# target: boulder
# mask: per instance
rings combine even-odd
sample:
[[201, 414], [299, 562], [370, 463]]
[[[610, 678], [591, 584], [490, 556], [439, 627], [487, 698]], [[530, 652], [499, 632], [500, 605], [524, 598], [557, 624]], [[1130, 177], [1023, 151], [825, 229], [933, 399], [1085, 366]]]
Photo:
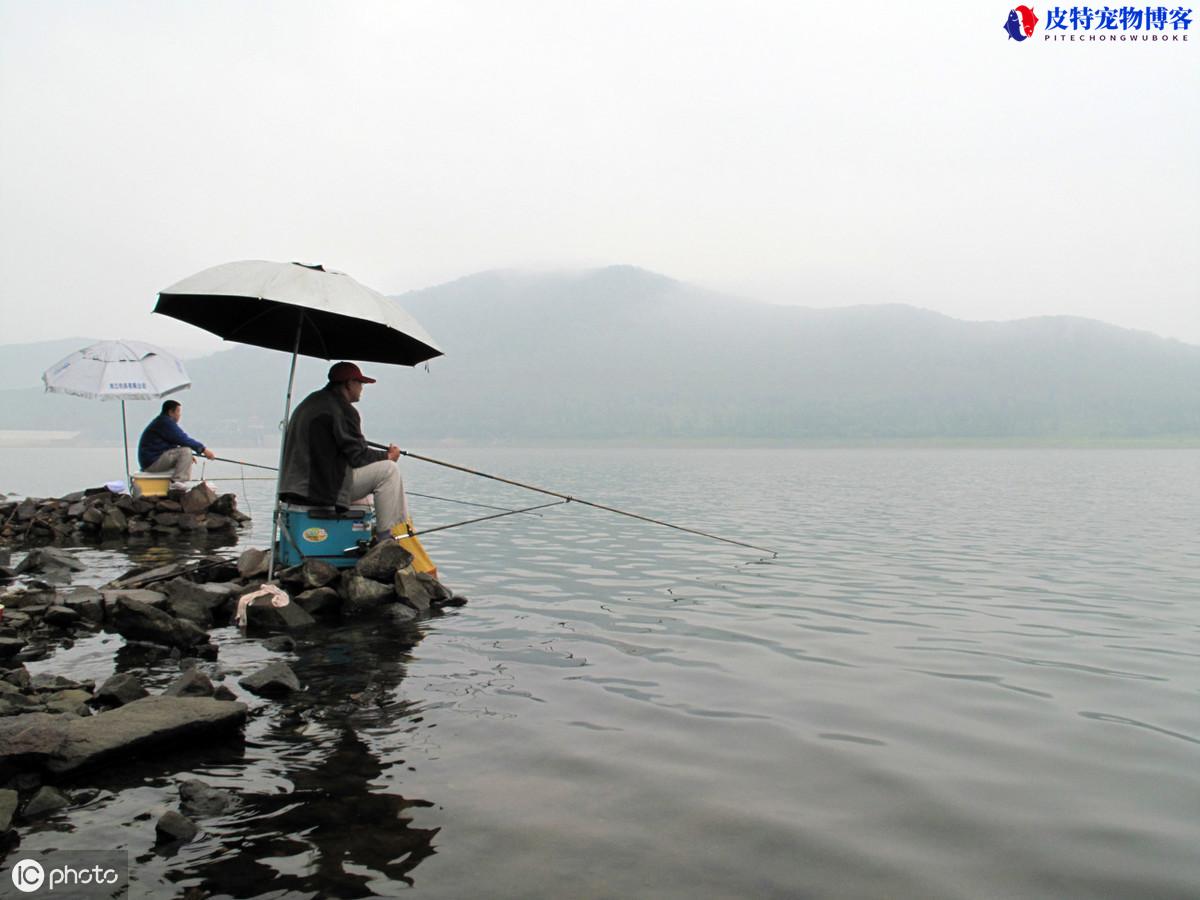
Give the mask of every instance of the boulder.
[[395, 541], [386, 540], [380, 542], [357, 562], [354, 570], [359, 576], [382, 582], [391, 582], [394, 578], [397, 570], [412, 565], [412, 555]]
[[184, 578], [177, 578], [158, 586], [168, 597], [168, 608], [178, 616], [196, 621], [192, 615], [185, 615], [175, 611], [176, 604], [182, 600], [181, 608], [195, 610], [195, 604], [202, 606], [207, 614], [206, 626], [213, 623], [227, 624], [231, 618], [235, 604], [235, 597], [244, 590], [242, 585], [226, 582], [213, 582], [197, 583]]
[[247, 690], [257, 695], [265, 697], [281, 697], [301, 689], [300, 683], [294, 672], [286, 663], [276, 662], [268, 665], [259, 671], [239, 680], [239, 684]]
[[70, 689], [43, 695], [42, 702], [48, 712], [69, 714], [75, 716], [86, 716], [91, 713], [88, 704], [92, 699], [92, 694], [88, 691], [76, 689]]
[[67, 551], [51, 547], [41, 547], [30, 551], [16, 568], [17, 574], [34, 573], [46, 573], [54, 570], [79, 572], [86, 570], [84, 564], [76, 557]]
[[269, 556], [268, 551], [251, 548], [243, 552], [240, 556], [237, 564], [238, 572], [242, 578], [250, 578], [260, 575], [266, 575], [268, 570]]
[[55, 673], [42, 672], [30, 677], [30, 687], [36, 691], [84, 690], [90, 693], [94, 686], [94, 680], [88, 679], [77, 681]]
[[69, 799], [59, 790], [50, 786], [42, 786], [27, 803], [23, 812], [23, 817], [27, 820], [31, 820], [45, 816], [62, 809], [68, 808], [71, 804]]
[[14, 657], [25, 648], [26, 642], [20, 638], [12, 637], [0, 637], [0, 661], [8, 660]]
[[394, 591], [391, 584], [385, 584], [358, 574], [347, 574], [342, 577], [339, 587], [339, 593], [342, 599], [341, 611], [345, 615], [354, 615], [378, 607], [384, 603], [394, 601]]
[[198, 514], [207, 512], [217, 498], [216, 492], [205, 482], [200, 482], [185, 493], [179, 502], [184, 513]]
[[104, 598], [101, 592], [92, 587], [80, 586], [65, 591], [59, 596], [63, 605], [79, 614], [82, 619], [97, 624], [101, 623], [104, 618]]
[[67, 728], [69, 717], [38, 712], [34, 712], [0, 719], [0, 764], [11, 764], [18, 768], [31, 765], [40, 767], [63, 753], [68, 745]]
[[119, 508], [112, 507], [104, 512], [100, 527], [101, 533], [106, 536], [124, 534], [127, 530], [128, 523], [126, 515]]
[[154, 696], [137, 700], [115, 709], [85, 718], [68, 720], [62, 727], [64, 743], [47, 763], [48, 770], [57, 774], [73, 773], [115, 758], [126, 759], [136, 753], [175, 745], [189, 748], [199, 742], [223, 736], [244, 724], [247, 709], [244, 704], [219, 701], [210, 698]]
[[207, 634], [203, 629], [192, 623], [177, 619], [167, 613], [125, 596], [119, 596], [116, 601], [110, 618], [113, 629], [128, 639], [136, 640], [182, 648], [192, 647], [207, 642]]
[[143, 697], [148, 696], [148, 692], [137, 677], [130, 673], [119, 673], [110, 677], [100, 686], [95, 695], [95, 700], [100, 703], [111, 706], [121, 706]]
[[338, 569], [329, 563], [319, 559], [306, 559], [301, 565], [291, 567], [279, 573], [279, 580], [286, 585], [298, 587], [305, 591], [327, 586], [338, 579], [339, 575]]
[[302, 608], [315, 618], [326, 618], [339, 616], [341, 608], [341, 598], [333, 588], [327, 587], [321, 587], [303, 592], [294, 598], [294, 603]]
[[272, 603], [260, 601], [246, 607], [247, 627], [272, 630], [301, 628], [316, 624], [312, 615], [296, 602], [291, 602], [282, 607], [275, 607]]
[[395, 591], [399, 600], [419, 613], [427, 613], [430, 609], [433, 602], [435, 593], [431, 584], [427, 581], [421, 579], [417, 573], [400, 571], [395, 574]]
[[198, 669], [192, 668], [185, 672], [165, 689], [164, 695], [168, 696], [183, 697], [191, 696], [196, 697], [211, 697], [214, 692], [214, 687], [209, 677]]
[[156, 824], [156, 842], [160, 844], [181, 843], [192, 840], [199, 832], [199, 828], [193, 822], [174, 810], [169, 810], [160, 817]]
[[190, 815], [219, 815], [226, 812], [236, 805], [237, 800], [234, 794], [228, 791], [217, 788], [195, 779], [179, 782], [179, 788], [182, 811]]
[[143, 589], [127, 589], [125, 590], [102, 590], [101, 594], [105, 605], [106, 615], [110, 614], [118, 599], [124, 597], [139, 602], [157, 609], [164, 609], [166, 605], [166, 596], [161, 592]]
[[214, 699], [222, 701], [235, 701], [237, 696], [227, 685], [221, 684], [216, 687], [213, 695]]
[[12, 820], [15, 814], [17, 808], [19, 797], [17, 791], [13, 790], [4, 789], [0, 791], [0, 836], [10, 830], [12, 825]]
[[48, 625], [62, 629], [70, 629], [78, 625], [81, 617], [78, 612], [66, 606], [56, 605], [48, 608], [43, 616], [43, 621]]
[[203, 531], [207, 530], [205, 522], [206, 515], [203, 513], [193, 514], [185, 513], [180, 515], [177, 527], [182, 531], [186, 532]]
[[291, 652], [296, 648], [296, 643], [294, 639], [286, 635], [279, 635], [264, 641], [262, 647], [273, 652]]

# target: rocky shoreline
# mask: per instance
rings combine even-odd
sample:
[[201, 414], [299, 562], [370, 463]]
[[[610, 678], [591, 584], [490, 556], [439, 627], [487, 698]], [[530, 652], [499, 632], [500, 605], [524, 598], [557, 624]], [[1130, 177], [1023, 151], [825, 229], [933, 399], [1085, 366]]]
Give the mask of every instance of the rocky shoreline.
[[162, 497], [139, 497], [110, 491], [107, 487], [90, 488], [57, 498], [28, 498], [0, 503], [0, 544], [13, 545], [143, 536], [164, 537], [190, 532], [237, 530], [251, 518], [238, 510], [233, 493], [218, 494], [207, 483], [202, 482], [187, 490], [174, 489]]
[[[247, 635], [261, 637], [268, 649], [285, 653], [295, 647], [295, 634], [335, 622], [382, 615], [392, 622], [412, 623], [466, 602], [429, 575], [413, 571], [411, 555], [396, 543], [385, 541], [345, 570], [314, 559], [278, 573], [273, 582], [266, 582], [267, 553], [253, 548], [235, 558], [212, 557], [130, 570], [101, 587], [75, 586], [70, 581], [86, 567], [73, 553], [54, 546], [34, 546], [13, 567], [10, 550], [0, 550], [0, 579], [7, 583], [0, 602], [0, 851], [20, 843], [20, 830], [55, 812], [88, 801], [97, 791], [86, 779], [101, 779], [107, 767], [151, 755], [159, 765], [172, 754], [238, 736], [246, 721], [249, 707], [216, 674], [217, 684], [202, 670], [219, 656], [212, 630], [231, 628], [241, 618]], [[1, 507], [5, 543], [111, 533], [124, 512], [125, 536], [146, 533], [130, 524], [143, 521], [154, 534], [177, 534], [214, 517], [218, 528], [241, 526], [235, 502], [207, 495], [197, 487], [180, 497], [154, 500], [85, 492], [51, 501], [26, 501]], [[122, 636], [116, 673], [102, 683], [44, 672], [32, 675], [25, 664], [46, 659], [82, 638], [105, 632]], [[219, 793], [198, 781], [181, 784], [181, 807], [158, 817], [155, 826], [159, 843], [187, 841], [198, 832], [190, 816], [220, 800]], [[276, 660], [237, 680], [243, 691], [274, 701], [302, 699], [304, 687], [286, 662]], [[144, 683], [147, 667], [175, 660], [181, 673], [161, 692], [151, 696]]]

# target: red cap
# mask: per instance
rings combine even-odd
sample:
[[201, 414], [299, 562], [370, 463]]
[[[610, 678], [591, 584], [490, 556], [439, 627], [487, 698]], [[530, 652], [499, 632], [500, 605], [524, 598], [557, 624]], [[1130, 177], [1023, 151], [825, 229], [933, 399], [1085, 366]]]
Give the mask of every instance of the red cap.
[[339, 362], [332, 366], [328, 374], [329, 383], [359, 382], [369, 384], [376, 383], [376, 379], [366, 377], [356, 365], [350, 362]]

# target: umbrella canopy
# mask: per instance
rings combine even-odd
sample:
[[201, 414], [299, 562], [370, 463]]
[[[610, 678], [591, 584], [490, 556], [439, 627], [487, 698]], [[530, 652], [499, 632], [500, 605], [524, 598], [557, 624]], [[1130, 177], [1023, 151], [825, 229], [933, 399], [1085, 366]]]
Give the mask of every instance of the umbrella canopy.
[[443, 354], [421, 325], [394, 302], [343, 273], [325, 270], [322, 266], [249, 260], [221, 264], [190, 276], [160, 292], [155, 312], [190, 323], [231, 341], [325, 359], [347, 359], [412, 366]]
[[102, 400], [153, 400], [190, 387], [190, 380], [182, 362], [166, 351], [144, 342], [115, 340], [96, 343], [69, 355], [45, 371], [42, 377], [46, 391]]

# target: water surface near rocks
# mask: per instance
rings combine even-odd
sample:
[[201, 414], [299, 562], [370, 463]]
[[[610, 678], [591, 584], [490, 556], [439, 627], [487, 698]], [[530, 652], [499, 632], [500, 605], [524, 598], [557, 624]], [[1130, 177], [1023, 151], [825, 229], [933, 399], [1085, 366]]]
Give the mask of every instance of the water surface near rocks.
[[[1185, 450], [670, 450], [461, 450], [431, 454], [775, 549], [776, 559], [576, 506], [431, 535], [426, 542], [448, 584], [473, 598], [470, 605], [419, 627], [353, 623], [303, 639], [295, 654], [273, 654], [231, 629], [216, 632], [221, 658], [207, 669], [236, 689], [237, 673], [285, 657], [309, 687], [302, 701], [282, 704], [254, 698], [244, 742], [182, 760], [144, 761], [107, 775], [100, 796], [23, 834], [22, 849], [128, 847], [137, 891], [167, 897], [200, 886], [217, 896], [441, 896], [1186, 897], [1200, 884], [1200, 644], [1200, 452]], [[178, 801], [175, 780], [191, 775], [236, 792], [238, 808], [202, 822], [206, 834], [171, 854], [153, 850], [153, 817]], [[174, 663], [114, 656], [120, 637], [88, 638], [36, 667], [102, 679], [118, 664], [146, 670], [157, 686], [175, 676]], [[511, 506], [536, 502], [536, 496], [405, 461], [411, 490]], [[429, 527], [484, 513], [414, 497], [419, 524]], [[255, 529], [241, 543], [265, 543], [267, 482], [245, 483]], [[90, 551], [88, 560], [115, 573], [130, 561], [116, 548]], [[14, 484], [13, 451], [3, 451], [10, 490]], [[244, 493], [236, 478], [218, 477], [219, 487]]]

